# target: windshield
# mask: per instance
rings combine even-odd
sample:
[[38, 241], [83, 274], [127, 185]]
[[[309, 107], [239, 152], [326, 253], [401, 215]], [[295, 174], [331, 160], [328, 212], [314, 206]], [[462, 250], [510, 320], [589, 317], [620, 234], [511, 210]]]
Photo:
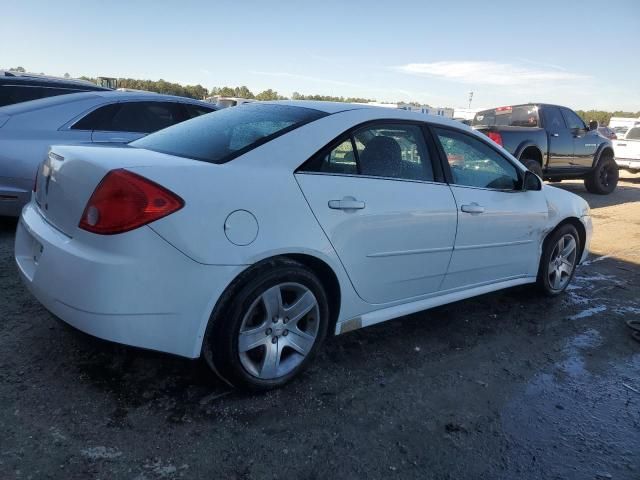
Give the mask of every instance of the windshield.
[[630, 129], [627, 133], [625, 137], [625, 139], [630, 140], [640, 140], [640, 127], [635, 127]]
[[224, 163], [300, 126], [325, 116], [324, 112], [308, 108], [274, 104], [250, 103], [228, 108], [192, 119], [159, 131], [128, 144], [132, 146], [213, 163]]
[[473, 126], [508, 126], [531, 127], [537, 127], [539, 124], [538, 109], [535, 105], [524, 105], [520, 106], [511, 106], [501, 107], [494, 109], [487, 110], [476, 113], [472, 123]]

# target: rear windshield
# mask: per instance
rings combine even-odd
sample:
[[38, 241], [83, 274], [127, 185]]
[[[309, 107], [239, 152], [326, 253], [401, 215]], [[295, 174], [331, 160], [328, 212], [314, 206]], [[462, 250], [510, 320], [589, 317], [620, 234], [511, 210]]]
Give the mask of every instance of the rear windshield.
[[524, 105], [520, 106], [510, 106], [487, 110], [476, 113], [472, 123], [473, 126], [508, 126], [531, 127], [538, 127], [539, 123], [538, 108], [533, 105]]
[[273, 104], [251, 103], [225, 109], [186, 121], [147, 136], [131, 143], [132, 146], [213, 163], [224, 163], [302, 125], [323, 117], [326, 113], [307, 108]]

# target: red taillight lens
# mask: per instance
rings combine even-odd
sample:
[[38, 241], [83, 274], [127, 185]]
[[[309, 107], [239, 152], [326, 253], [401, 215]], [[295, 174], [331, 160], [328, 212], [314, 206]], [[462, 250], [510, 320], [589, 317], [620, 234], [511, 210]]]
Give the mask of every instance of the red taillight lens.
[[497, 132], [490, 132], [492, 131], [488, 132], [487, 136], [496, 143], [501, 146], [503, 146], [503, 141], [501, 135]]
[[172, 192], [146, 178], [123, 169], [110, 171], [95, 189], [84, 210], [79, 227], [90, 232], [106, 235], [121, 233], [132, 230], [166, 216], [178, 210], [184, 206], [184, 201]]

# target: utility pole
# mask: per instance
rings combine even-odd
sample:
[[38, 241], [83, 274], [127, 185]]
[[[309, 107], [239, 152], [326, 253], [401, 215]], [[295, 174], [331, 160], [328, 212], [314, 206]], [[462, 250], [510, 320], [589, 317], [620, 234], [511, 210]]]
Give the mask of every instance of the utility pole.
[[469, 109], [471, 109], [471, 105], [474, 93], [475, 92], [471, 91], [470, 90], [468, 99], [469, 103]]

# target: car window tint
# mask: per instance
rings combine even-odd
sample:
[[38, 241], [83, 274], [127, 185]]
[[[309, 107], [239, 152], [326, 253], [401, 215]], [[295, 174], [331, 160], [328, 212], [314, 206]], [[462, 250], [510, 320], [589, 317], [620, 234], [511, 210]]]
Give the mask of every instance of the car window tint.
[[92, 111], [76, 122], [71, 127], [71, 129], [78, 130], [108, 130], [110, 127], [111, 120], [113, 116], [119, 108], [119, 104], [116, 103], [102, 106]]
[[545, 129], [558, 130], [566, 128], [564, 120], [560, 112], [560, 109], [556, 107], [543, 107], [543, 114], [545, 121]]
[[475, 187], [508, 190], [517, 189], [520, 182], [516, 167], [505, 158], [485, 143], [468, 135], [451, 130], [435, 128], [435, 132], [446, 156], [451, 169], [454, 184]]
[[579, 116], [569, 109], [563, 108], [562, 111], [568, 128], [573, 129], [584, 129], [586, 124], [581, 120]]
[[627, 133], [625, 137], [625, 139], [632, 140], [640, 140], [640, 127], [635, 127], [630, 129]]
[[326, 116], [324, 112], [309, 108], [285, 105], [263, 104], [255, 102], [221, 110], [212, 115], [205, 115], [186, 121], [128, 144], [134, 147], [148, 149], [213, 163], [224, 163], [300, 126]]
[[195, 118], [199, 116], [213, 112], [216, 109], [212, 108], [208, 108], [201, 106], [190, 104], [183, 104], [187, 112], [189, 118]]
[[76, 92], [76, 90], [34, 86], [4, 85], [0, 87], [0, 106], [5, 106], [28, 101]]
[[312, 171], [324, 173], [345, 174], [357, 174], [358, 172], [356, 157], [351, 138], [349, 137], [341, 142], [327, 153], [322, 153], [314, 159], [308, 164], [305, 165], [299, 170], [304, 171]]
[[381, 124], [373, 127], [367, 127], [356, 131], [353, 135], [358, 153], [359, 170], [362, 175], [386, 177], [412, 180], [433, 181], [434, 177], [431, 161], [421, 128], [415, 125], [393, 124]]
[[126, 102], [119, 104], [120, 107], [111, 120], [109, 126], [104, 130], [115, 131], [145, 133], [151, 133], [175, 124], [179, 122], [183, 119], [180, 112], [179, 107], [176, 103], [168, 102]]

